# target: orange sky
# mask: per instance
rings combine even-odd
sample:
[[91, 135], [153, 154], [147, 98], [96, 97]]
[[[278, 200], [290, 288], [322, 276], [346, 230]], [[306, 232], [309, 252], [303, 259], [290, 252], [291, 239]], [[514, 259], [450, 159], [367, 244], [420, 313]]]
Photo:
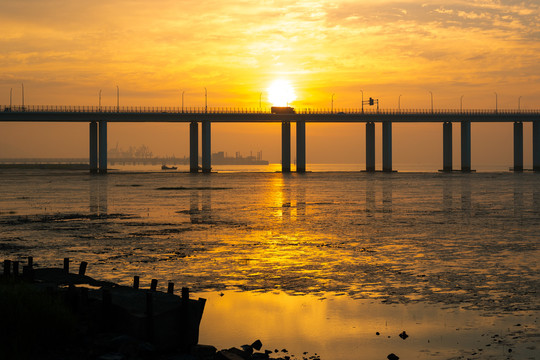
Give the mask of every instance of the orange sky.
[[[381, 108], [397, 108], [400, 94], [402, 108], [429, 108], [432, 90], [435, 108], [458, 108], [463, 94], [463, 108], [494, 108], [497, 91], [499, 108], [517, 108], [520, 95], [522, 109], [540, 108], [540, 6], [537, 1], [492, 0], [446, 1], [385, 0], [371, 1], [278, 1], [202, 1], [180, 0], [132, 1], [122, 0], [94, 1], [25, 0], [3, 2], [0, 13], [0, 103], [9, 105], [9, 92], [13, 87], [13, 104], [21, 103], [21, 82], [25, 87], [25, 104], [30, 105], [97, 105], [100, 88], [103, 105], [116, 105], [116, 84], [120, 89], [120, 106], [181, 106], [181, 92], [185, 91], [185, 106], [204, 106], [204, 86], [208, 89], [208, 106], [258, 107], [261, 92], [264, 107], [270, 106], [266, 89], [276, 78], [286, 79], [294, 86], [296, 95], [295, 107], [330, 107], [332, 93], [335, 108], [359, 107], [361, 88], [366, 97], [380, 98]], [[86, 156], [88, 147], [87, 124], [69, 126], [0, 124], [0, 157], [23, 156]], [[307, 162], [364, 162], [364, 125], [307, 125]], [[187, 126], [165, 124], [110, 125], [109, 144], [124, 147], [146, 144], [157, 154], [187, 155]], [[213, 126], [213, 150], [248, 152], [262, 150], [265, 158], [277, 162], [280, 155], [279, 126], [229, 125]], [[442, 125], [397, 125], [394, 132], [394, 162], [439, 162], [442, 157]], [[473, 124], [473, 162], [512, 163], [511, 124], [491, 126]], [[525, 162], [529, 161], [529, 129], [525, 127]], [[499, 139], [506, 145], [493, 144], [492, 138]]]

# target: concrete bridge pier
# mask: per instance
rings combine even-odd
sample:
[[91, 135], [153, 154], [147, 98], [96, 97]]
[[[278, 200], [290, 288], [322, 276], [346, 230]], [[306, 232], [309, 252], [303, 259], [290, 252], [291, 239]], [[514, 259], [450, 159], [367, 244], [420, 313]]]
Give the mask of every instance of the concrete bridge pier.
[[513, 126], [514, 144], [514, 164], [513, 171], [518, 172], [523, 171], [523, 122], [516, 121]]
[[461, 172], [471, 172], [471, 125], [470, 121], [462, 121], [461, 124]]
[[94, 121], [89, 123], [89, 159], [90, 173], [95, 175], [98, 171], [98, 123]]
[[202, 122], [202, 173], [211, 173], [211, 122], [207, 120]]
[[444, 122], [443, 125], [443, 171], [450, 172], [453, 170], [453, 159], [452, 155], [453, 151], [452, 146], [452, 122]]
[[540, 118], [539, 120], [535, 120], [532, 122], [533, 142], [533, 170], [536, 171], [540, 171]]
[[382, 123], [383, 131], [383, 147], [382, 151], [383, 159], [383, 172], [392, 172], [392, 121], [385, 121]]
[[191, 122], [190, 125], [190, 173], [198, 173], [198, 122]]
[[282, 122], [282, 172], [287, 173], [291, 172], [291, 137], [290, 133], [291, 127], [289, 122]]
[[297, 146], [296, 144], [297, 158], [297, 164], [296, 168], [298, 173], [306, 173], [306, 144], [305, 125], [306, 127], [305, 121], [297, 121], [296, 126]]
[[99, 174], [107, 174], [107, 121], [101, 120], [99, 123]]
[[375, 122], [367, 122], [366, 125], [366, 172], [375, 172]]

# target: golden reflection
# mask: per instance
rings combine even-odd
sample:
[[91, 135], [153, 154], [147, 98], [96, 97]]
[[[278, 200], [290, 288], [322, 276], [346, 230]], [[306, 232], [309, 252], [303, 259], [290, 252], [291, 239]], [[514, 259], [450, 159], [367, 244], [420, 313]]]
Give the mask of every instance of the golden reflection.
[[89, 182], [89, 210], [91, 215], [106, 215], [108, 212], [108, 177], [101, 176], [97, 177], [93, 176]]

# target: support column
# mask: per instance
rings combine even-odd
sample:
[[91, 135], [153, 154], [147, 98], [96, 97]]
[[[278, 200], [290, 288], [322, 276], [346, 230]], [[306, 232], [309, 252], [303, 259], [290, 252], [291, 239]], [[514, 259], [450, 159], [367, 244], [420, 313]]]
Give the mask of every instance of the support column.
[[514, 122], [514, 165], [513, 170], [517, 172], [523, 171], [523, 122]]
[[383, 129], [383, 147], [382, 151], [383, 159], [383, 172], [392, 172], [392, 121], [385, 121], [382, 123]]
[[99, 121], [99, 174], [107, 174], [107, 122], [102, 120], [103, 121]]
[[461, 124], [461, 171], [466, 172], [471, 172], [471, 125], [470, 121], [462, 121]]
[[290, 133], [291, 127], [289, 122], [282, 122], [282, 173], [289, 173], [291, 170], [291, 137]]
[[98, 172], [98, 127], [97, 122], [94, 121], [89, 123], [89, 162], [90, 174], [94, 174]]
[[306, 172], [306, 151], [305, 128], [305, 121], [297, 121], [296, 126], [296, 130], [297, 142], [296, 146], [297, 156], [297, 172], [302, 173]]
[[207, 120], [202, 122], [202, 173], [211, 173], [211, 122]]
[[540, 119], [539, 119], [532, 122], [533, 132], [533, 170], [536, 171], [540, 171]]
[[453, 171], [452, 142], [452, 122], [445, 122], [443, 125], [443, 171]]
[[366, 172], [374, 172], [375, 170], [375, 122], [367, 122], [366, 125]]
[[190, 125], [190, 172], [193, 173], [198, 173], [198, 122], [191, 122]]

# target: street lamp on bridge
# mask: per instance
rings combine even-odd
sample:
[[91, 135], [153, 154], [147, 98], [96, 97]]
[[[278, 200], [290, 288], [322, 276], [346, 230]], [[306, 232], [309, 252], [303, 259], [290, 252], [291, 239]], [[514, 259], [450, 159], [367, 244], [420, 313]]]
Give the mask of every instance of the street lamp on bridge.
[[497, 92], [494, 92], [495, 96], [495, 111], [497, 114], [498, 110], [498, 96]]
[[10, 88], [10, 111], [12, 107], [12, 96], [13, 88]]
[[100, 88], [98, 96], [98, 110], [101, 111], [101, 101], [102, 91]]
[[431, 111], [433, 114], [433, 95], [432, 91], [429, 91], [431, 99]]
[[117, 112], [119, 112], [119, 87], [120, 86], [116, 85], [117, 89]]
[[181, 102], [182, 106], [181, 111], [182, 109], [182, 113], [184, 113], [184, 95], [185, 91], [182, 91]]
[[520, 101], [522, 97], [523, 96], [519, 96], [518, 99], [518, 111], [522, 110], [521, 109], [520, 105]]
[[460, 100], [460, 112], [462, 111], [463, 107], [463, 99], [464, 95], [461, 95]]
[[333, 93], [331, 97], [331, 113], [333, 113], [333, 109], [334, 99], [335, 93]]
[[363, 90], [360, 90], [360, 91], [362, 95], [361, 100], [361, 102], [362, 106], [361, 104], [362, 113], [364, 113], [364, 109], [363, 107], [364, 103], [363, 96], [364, 95]]
[[205, 86], [204, 90], [205, 88], [205, 113], [207, 113], [207, 89]]
[[402, 95], [400, 94], [398, 97], [398, 110], [400, 110], [401, 109], [400, 104], [400, 99]]

